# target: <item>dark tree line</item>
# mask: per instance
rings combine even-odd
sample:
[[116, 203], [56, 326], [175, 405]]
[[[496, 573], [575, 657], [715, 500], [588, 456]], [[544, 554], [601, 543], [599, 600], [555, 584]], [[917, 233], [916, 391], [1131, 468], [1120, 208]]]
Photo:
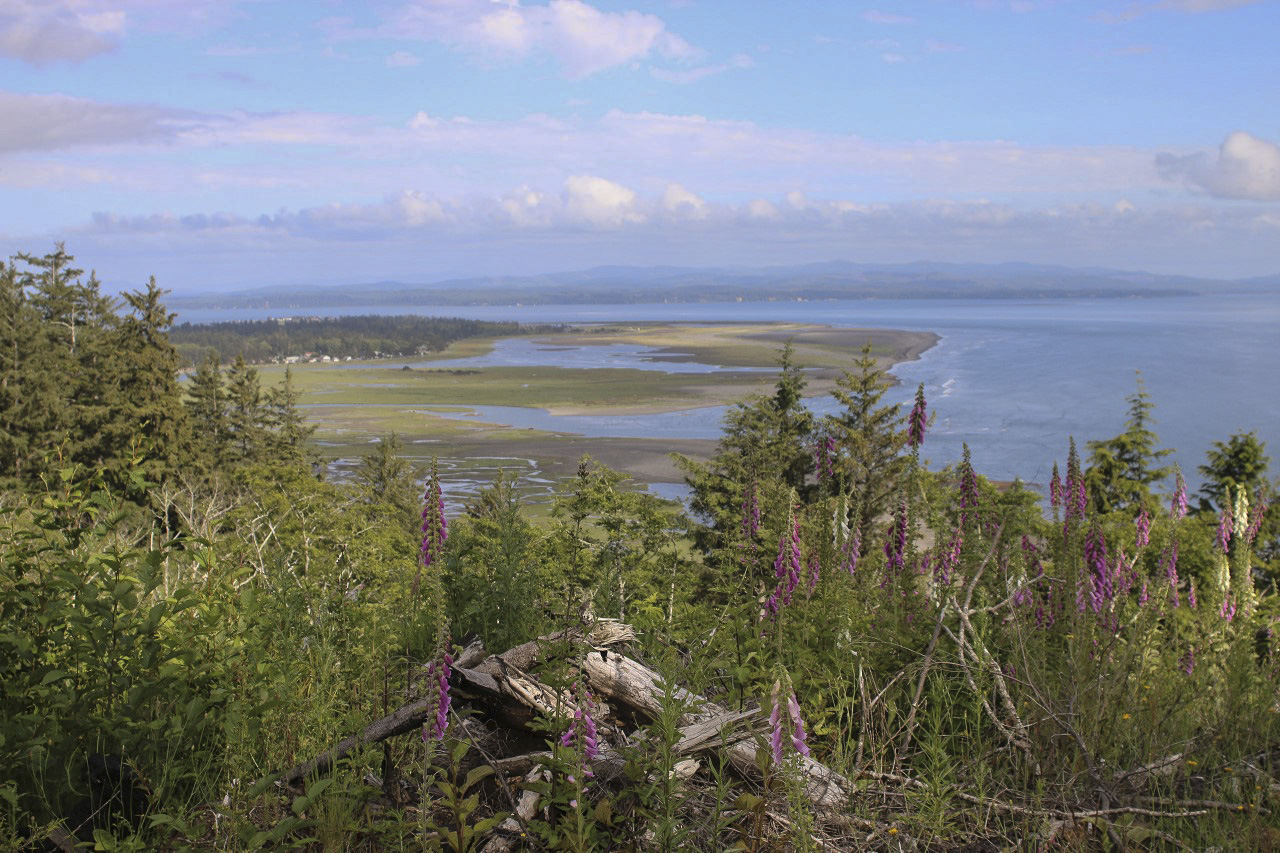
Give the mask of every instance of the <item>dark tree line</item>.
[[108, 484], [126, 491], [138, 488], [130, 473], [139, 471], [155, 482], [180, 469], [204, 471], [268, 458], [301, 460], [310, 430], [302, 425], [289, 375], [279, 388], [261, 389], [256, 372], [240, 358], [224, 373], [215, 361], [207, 361], [195, 373], [187, 398], [178, 380], [181, 359], [168, 334], [174, 315], [163, 306], [163, 292], [152, 278], [143, 289], [124, 293], [122, 302], [103, 294], [95, 276], [75, 267], [73, 257], [60, 245], [44, 256], [21, 254], [0, 265], [0, 481], [20, 487], [55, 481], [61, 471], [79, 468], [101, 471]]
[[211, 350], [223, 365], [240, 355], [250, 362], [265, 362], [308, 353], [336, 357], [371, 358], [381, 354], [404, 354], [442, 350], [454, 341], [477, 336], [502, 337], [530, 331], [548, 331], [553, 329], [534, 329], [512, 322], [492, 322], [463, 319], [402, 315], [398, 316], [352, 316], [279, 320], [274, 319], [196, 324], [184, 323], [173, 327], [169, 335], [186, 365], [200, 364]]

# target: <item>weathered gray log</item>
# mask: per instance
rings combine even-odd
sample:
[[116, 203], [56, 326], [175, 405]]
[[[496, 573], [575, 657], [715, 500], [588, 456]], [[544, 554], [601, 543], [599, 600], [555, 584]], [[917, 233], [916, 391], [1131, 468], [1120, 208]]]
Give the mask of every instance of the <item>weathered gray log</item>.
[[717, 715], [716, 710], [707, 710], [708, 700], [676, 686], [669, 696], [662, 686], [662, 678], [658, 673], [623, 655], [607, 651], [592, 651], [585, 656], [582, 667], [588, 683], [593, 689], [642, 713], [650, 719], [656, 719], [661, 715], [665, 701], [679, 701], [683, 709], [678, 722], [683, 726], [703, 721]]
[[[715, 727], [710, 730], [700, 728], [698, 735], [709, 747], [711, 731], [718, 731], [732, 715], [703, 698], [676, 686], [669, 700], [661, 685], [662, 679], [658, 673], [629, 658], [616, 653], [592, 653], [587, 655], [583, 668], [589, 683], [596, 690], [653, 718], [659, 717], [664, 701], [680, 701], [685, 709], [680, 718], [681, 725], [691, 727], [704, 724]], [[847, 809], [854, 786], [847, 778], [813, 759], [801, 756], [801, 765], [805, 778], [805, 793], [816, 808], [827, 813]], [[740, 740], [728, 748], [729, 759], [738, 772], [747, 776], [757, 776], [759, 772], [756, 757], [759, 746], [755, 740]]]

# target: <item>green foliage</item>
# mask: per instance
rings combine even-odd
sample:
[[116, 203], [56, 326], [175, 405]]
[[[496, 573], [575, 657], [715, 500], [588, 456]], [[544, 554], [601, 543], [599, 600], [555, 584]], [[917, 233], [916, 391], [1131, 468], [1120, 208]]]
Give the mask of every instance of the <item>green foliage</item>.
[[1252, 432], [1233, 434], [1226, 442], [1216, 441], [1208, 451], [1208, 462], [1197, 469], [1205, 481], [1201, 489], [1201, 511], [1219, 511], [1228, 506], [1241, 489], [1248, 495], [1258, 495], [1267, 485], [1267, 477], [1270, 460], [1265, 451], [1265, 444]]
[[1169, 467], [1157, 464], [1173, 451], [1167, 448], [1157, 449], [1158, 437], [1150, 428], [1154, 406], [1139, 373], [1137, 380], [1137, 390], [1127, 398], [1129, 409], [1124, 432], [1112, 439], [1089, 442], [1090, 460], [1084, 474], [1091, 504], [1097, 512], [1153, 510], [1157, 502], [1150, 487], [1167, 479], [1171, 472]]
[[720, 444], [706, 464], [682, 457], [677, 458], [693, 491], [691, 506], [695, 514], [710, 520], [709, 524], [698, 532], [697, 542], [705, 552], [726, 546], [740, 525], [744, 497], [752, 487], [771, 496], [785, 494], [792, 489], [803, 490], [813, 463], [808, 445], [814, 426], [814, 418], [804, 405], [802, 395], [806, 383], [801, 366], [794, 363], [789, 341], [779, 355], [780, 371], [773, 396], [751, 396], [727, 411]]
[[883, 396], [891, 385], [886, 371], [878, 366], [868, 342], [862, 349], [852, 371], [846, 371], [838, 381], [834, 395], [845, 411], [829, 418], [826, 427], [837, 442], [839, 454], [835, 463], [835, 476], [830, 483], [829, 492], [835, 494], [853, 494], [857, 499], [861, 517], [855, 523], [871, 522], [888, 510], [908, 468], [909, 458], [902, 453], [907, 444], [905, 420], [899, 406], [882, 404]]
[[[446, 759], [416, 736], [353, 751], [329, 774], [288, 793], [270, 784], [278, 771], [306, 760], [423, 693], [422, 660], [439, 658], [453, 636], [479, 635], [492, 652], [600, 617], [624, 619], [639, 631], [631, 654], [660, 662], [660, 708], [607, 758], [619, 777], [585, 776], [581, 741], [561, 742], [565, 715], [551, 712], [501, 746], [525, 752], [544, 734], [551, 742], [530, 842], [554, 849], [802, 849], [829, 817], [809, 807], [810, 764], [757, 751], [759, 773], [706, 755], [698, 776], [682, 781], [681, 727], [695, 712], [679, 685], [743, 711], [764, 705], [780, 670], [793, 681], [815, 757], [859, 788], [844, 814], [887, 844], [900, 827], [930, 848], [1003, 849], [1061, 840], [1263, 848], [1276, 838], [1275, 817], [1263, 813], [1277, 769], [1277, 600], [1261, 584], [1278, 514], [1262, 514], [1268, 460], [1256, 436], [1241, 432], [1209, 450], [1201, 512], [1184, 518], [1157, 497], [1162, 471], [1146, 393], [1139, 383], [1122, 436], [1091, 444], [1088, 474], [1071, 451], [1067, 481], [1089, 480], [1091, 506], [1046, 514], [1021, 482], [998, 488], [974, 471], [967, 453], [956, 468], [929, 473], [907, 447], [901, 412], [882, 401], [888, 379], [866, 348], [838, 386], [843, 411], [817, 424], [803, 404], [804, 376], [784, 348], [776, 391], [732, 409], [720, 448], [707, 466], [685, 462], [701, 522], [645, 492], [587, 458], [555, 495], [550, 518], [532, 515], [503, 475], [460, 512], [444, 505], [439, 471], [429, 476], [425, 513], [396, 435], [385, 437], [360, 463], [351, 482], [325, 481], [314, 468], [292, 378], [265, 390], [249, 362], [203, 361], [181, 392], [160, 291], [152, 283], [118, 311], [60, 248], [0, 266], [0, 451], [7, 491], [0, 495], [0, 846], [15, 847], [70, 819], [92, 795], [85, 772], [109, 758], [143, 805], [106, 809], [76, 837], [104, 849], [477, 848], [510, 801], [482, 762], [493, 743], [448, 742]], [[569, 638], [548, 645], [531, 675], [585, 703], [578, 649]], [[1186, 801], [1235, 804], [1191, 821], [1176, 815]], [[617, 707], [601, 728], [632, 724]], [[1088, 814], [1067, 831], [1061, 815]]]
[[86, 798], [86, 768], [92, 755], [115, 757], [136, 777], [154, 813], [181, 812], [213, 797], [230, 714], [227, 677], [239, 664], [239, 648], [226, 642], [225, 627], [238, 614], [234, 573], [213, 570], [197, 585], [175, 579], [175, 564], [203, 558], [196, 543], [167, 542], [153, 548], [131, 548], [121, 536], [122, 504], [103, 489], [102, 479], [79, 480], [73, 468], [61, 471], [59, 488], [35, 506], [7, 508], [0, 519], [0, 674], [4, 687], [0, 695], [0, 784], [18, 793], [12, 804], [31, 826], [61, 821], [76, 812], [76, 803]]

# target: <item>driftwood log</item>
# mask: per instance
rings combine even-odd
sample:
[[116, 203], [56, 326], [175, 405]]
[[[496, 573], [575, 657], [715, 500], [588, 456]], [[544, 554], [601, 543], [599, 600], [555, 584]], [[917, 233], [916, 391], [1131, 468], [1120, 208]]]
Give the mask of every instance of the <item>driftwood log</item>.
[[[545, 733], [534, 732], [531, 723], [542, 717], [570, 718], [576, 709], [577, 692], [553, 688], [531, 673], [540, 663], [556, 658], [574, 666], [593, 697], [601, 750], [592, 766], [598, 782], [606, 785], [624, 771], [626, 749], [641, 745], [647, 736], [641, 725], [658, 718], [674, 704], [679, 708], [675, 774], [682, 781], [697, 773], [701, 756], [717, 754], [742, 777], [758, 780], [766, 743], [758, 709], [733, 712], [702, 696], [664, 680], [663, 676], [618, 649], [635, 637], [630, 628], [619, 623], [604, 621], [560, 632], [490, 655], [477, 641], [458, 653], [449, 679], [455, 709], [467, 707], [476, 714], [450, 728], [473, 745], [468, 759], [490, 764], [511, 812], [483, 843], [484, 853], [500, 853], [524, 847], [529, 824], [542, 803], [529, 784], [546, 777]], [[1215, 810], [1238, 810], [1240, 805], [1205, 801], [1163, 803], [1150, 797], [1136, 797], [1139, 804], [1091, 809], [1074, 804], [1030, 806], [959, 792], [956, 798], [986, 812], [1038, 817], [1048, 822], [1050, 836], [1073, 826], [1112, 830], [1112, 821], [1123, 817], [1190, 818]], [[892, 837], [894, 849], [918, 849], [918, 843], [892, 824], [854, 816], [850, 807], [859, 788], [852, 780], [810, 757], [797, 757], [805, 794], [817, 817], [828, 825], [870, 834], [863, 841]], [[295, 787], [308, 778], [331, 772], [336, 763], [359, 748], [418, 730], [435, 714], [435, 700], [413, 697], [400, 708], [313, 758], [259, 783], [259, 790], [272, 782]], [[1167, 775], [1181, 756], [1174, 755], [1115, 776], [1114, 784], [1137, 795], [1152, 778]], [[874, 782], [881, 793], [901, 797], [923, 785], [909, 776], [862, 770], [858, 779]], [[1249, 771], [1258, 777], [1258, 786], [1280, 784], [1246, 762]], [[1006, 733], [1018, 731], [1019, 722], [1011, 717]], [[982, 664], [982, 650], [970, 654]]]
[[[655, 720], [668, 702], [680, 703], [678, 755], [722, 751], [736, 770], [749, 777], [758, 776], [757, 751], [763, 742], [743, 726], [760, 714], [757, 710], [734, 713], [678, 686], [664, 684], [660, 674], [616, 650], [616, 646], [635, 637], [629, 627], [604, 620], [586, 628], [564, 631], [520, 645], [500, 654], [484, 656], [482, 646], [475, 642], [458, 654], [450, 681], [455, 698], [480, 710], [500, 725], [526, 730], [536, 717], [571, 715], [577, 706], [573, 695], [547, 686], [526, 671], [557, 649], [579, 656], [580, 673], [596, 697], [628, 711], [630, 716], [647, 721]], [[329, 773], [336, 763], [359, 748], [420, 729], [434, 712], [434, 702], [428, 698], [409, 702], [323, 753], [284, 772], [275, 778], [286, 785], [297, 785], [309, 777]], [[816, 810], [833, 813], [846, 807], [854, 787], [850, 780], [812, 759], [803, 758], [807, 794]], [[494, 769], [503, 774], [534, 772], [540, 752], [495, 758]], [[604, 749], [597, 762], [604, 779], [616, 774], [622, 762], [616, 750]], [[599, 722], [608, 734], [626, 737], [605, 714]]]

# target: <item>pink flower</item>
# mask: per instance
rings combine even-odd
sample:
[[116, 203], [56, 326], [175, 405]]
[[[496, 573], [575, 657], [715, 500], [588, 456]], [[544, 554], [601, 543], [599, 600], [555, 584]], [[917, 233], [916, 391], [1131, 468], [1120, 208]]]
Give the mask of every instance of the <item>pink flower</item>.
[[1233, 527], [1232, 514], [1229, 508], [1224, 507], [1221, 514], [1216, 536], [1216, 543], [1218, 548], [1225, 553], [1229, 551], [1233, 532]]
[[427, 568], [440, 559], [448, 534], [448, 525], [445, 516], [442, 492], [436, 461], [433, 457], [431, 474], [428, 479], [424, 496], [424, 506], [422, 512], [422, 540], [420, 549], [422, 566]]
[[771, 750], [775, 764], [781, 764], [783, 760], [784, 726], [790, 730], [790, 741], [793, 748], [799, 754], [807, 757], [811, 754], [806, 741], [806, 734], [800, 707], [793, 691], [790, 691], [785, 700], [787, 711], [785, 718], [782, 712], [783, 700], [781, 696], [782, 688], [780, 680], [776, 680], [772, 692], [772, 707], [769, 719], [771, 729], [770, 742]]
[[435, 694], [433, 698], [436, 711], [434, 719], [423, 729], [422, 738], [424, 742], [441, 741], [448, 727], [448, 715], [451, 705], [449, 678], [453, 661], [451, 656], [446, 650], [438, 662], [434, 660], [428, 665], [428, 677], [432, 680]]
[[925, 436], [927, 421], [926, 403], [924, 395], [923, 384], [920, 384], [917, 389], [914, 406], [910, 413], [908, 420], [908, 443], [911, 448], [918, 448], [922, 443]]
[[1136, 530], [1136, 544], [1139, 548], [1144, 547], [1149, 543], [1152, 520], [1145, 507], [1140, 513], [1135, 522]]
[[1172, 499], [1170, 508], [1171, 516], [1174, 520], [1180, 520], [1186, 517], [1188, 507], [1187, 498], [1187, 489], [1185, 481], [1179, 470], [1176, 477], [1176, 488]]

